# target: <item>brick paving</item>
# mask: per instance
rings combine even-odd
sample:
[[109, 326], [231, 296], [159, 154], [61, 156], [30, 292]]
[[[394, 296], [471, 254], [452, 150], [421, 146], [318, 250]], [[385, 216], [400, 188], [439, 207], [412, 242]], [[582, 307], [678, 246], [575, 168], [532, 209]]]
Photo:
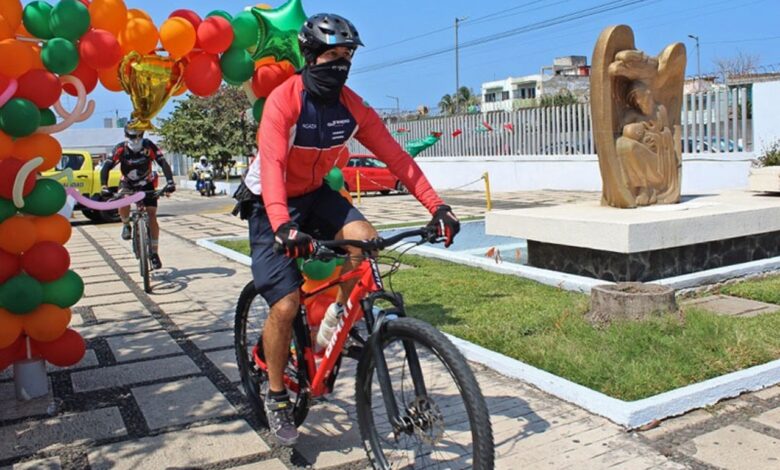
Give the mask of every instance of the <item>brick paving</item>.
[[[119, 225], [78, 225], [68, 246], [77, 270], [86, 282], [85, 296], [74, 309], [73, 326], [87, 339], [88, 353], [80, 364], [68, 369], [50, 368], [51, 394], [27, 403], [15, 402], [10, 370], [0, 373], [0, 470], [28, 468], [205, 468], [210, 469], [365, 468], [367, 464], [354, 418], [354, 363], [345, 362], [334, 394], [311, 410], [298, 445], [292, 450], [275, 446], [250, 412], [240, 386], [232, 348], [232, 320], [236, 297], [251, 275], [246, 267], [193, 244], [198, 238], [246, 234], [246, 224], [226, 214], [215, 212], [164, 218], [161, 245], [165, 267], [154, 274], [152, 295], [143, 292], [129, 245], [119, 239]], [[619, 468], [623, 469], [734, 468], [777, 468], [780, 455], [780, 385], [663, 422], [653, 429], [629, 433], [600, 417], [481, 366], [473, 365], [490, 410], [496, 446], [497, 468]], [[408, 196], [363, 197], [359, 208], [376, 224], [428, 219], [426, 212]], [[595, 193], [538, 191], [495, 195], [494, 208], [541, 206], [600, 197]], [[462, 218], [484, 215], [484, 201], [477, 193], [451, 192], [444, 196]]]

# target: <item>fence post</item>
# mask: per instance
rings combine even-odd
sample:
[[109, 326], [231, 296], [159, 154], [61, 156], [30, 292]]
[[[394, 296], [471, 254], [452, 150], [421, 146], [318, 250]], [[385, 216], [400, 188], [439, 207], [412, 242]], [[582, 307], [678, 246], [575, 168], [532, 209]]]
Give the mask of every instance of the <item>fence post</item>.
[[486, 202], [486, 209], [488, 212], [491, 211], [492, 207], [491, 195], [490, 190], [489, 174], [488, 172], [484, 172], [482, 176], [484, 180], [485, 184]]

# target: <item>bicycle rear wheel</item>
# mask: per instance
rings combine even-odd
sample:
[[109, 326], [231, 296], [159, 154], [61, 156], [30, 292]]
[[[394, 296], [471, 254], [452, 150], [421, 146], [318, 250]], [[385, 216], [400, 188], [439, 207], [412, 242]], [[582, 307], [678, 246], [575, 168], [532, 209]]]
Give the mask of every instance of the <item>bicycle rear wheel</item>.
[[[382, 347], [401, 420], [406, 424], [402, 430], [394, 430], [389, 418], [380, 386], [374, 357], [368, 348], [358, 364], [356, 383], [356, 401], [359, 426], [365, 449], [374, 468], [386, 469], [401, 468], [461, 468], [492, 469], [494, 461], [494, 446], [488, 410], [477, 382], [465, 359], [450, 341], [431, 325], [412, 318], [400, 318], [386, 323], [377, 339]], [[410, 351], [418, 356], [426, 393], [417, 396], [409, 367], [413, 360]]]
[[[269, 314], [269, 309], [266, 303], [254, 287], [254, 283], [250, 281], [241, 292], [236, 311], [234, 330], [234, 344], [237, 363], [245, 393], [253, 411], [263, 426], [268, 427], [268, 423], [264, 408], [264, 400], [268, 387], [268, 379], [267, 372], [258, 366], [254, 359], [254, 350], [257, 345], [262, 356], [262, 333]], [[288, 389], [294, 408], [293, 413], [296, 426], [300, 426], [304, 421], [308, 413], [309, 407], [308, 394], [297, 394]], [[299, 346], [294, 334], [291, 345], [291, 353], [285, 373], [295, 385], [300, 383], [297, 366], [296, 352], [302, 350]]]
[[144, 217], [140, 217], [136, 224], [136, 230], [138, 238], [138, 254], [140, 272], [143, 282], [144, 292], [151, 293], [150, 276], [150, 266], [149, 255], [151, 247], [151, 243], [149, 230], [146, 219]]

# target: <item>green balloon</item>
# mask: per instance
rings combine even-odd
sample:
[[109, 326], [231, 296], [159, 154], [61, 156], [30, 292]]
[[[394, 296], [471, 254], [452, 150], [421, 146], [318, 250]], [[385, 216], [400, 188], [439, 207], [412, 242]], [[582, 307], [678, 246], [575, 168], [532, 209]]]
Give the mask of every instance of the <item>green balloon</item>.
[[232, 17], [229, 13], [223, 10], [213, 10], [206, 15], [206, 17], [215, 16], [219, 16], [225, 19], [229, 22], [231, 22], [233, 18]]
[[8, 281], [0, 287], [0, 305], [11, 312], [17, 314], [25, 314], [30, 312], [39, 306], [43, 301], [43, 290], [41, 284], [32, 277], [25, 274], [19, 274]]
[[27, 197], [24, 198], [25, 206], [21, 209], [25, 213], [40, 216], [48, 216], [56, 213], [65, 205], [66, 193], [61, 183], [51, 179], [44, 178], [37, 181], [34, 188]]
[[27, 99], [19, 98], [14, 98], [7, 102], [0, 110], [0, 126], [5, 132], [13, 137], [23, 137], [34, 133], [40, 124], [40, 113], [36, 105]]
[[329, 172], [324, 178], [326, 183], [332, 190], [336, 191], [340, 191], [344, 186], [344, 177], [340, 168], [334, 167]]
[[307, 277], [313, 280], [323, 280], [331, 276], [333, 272], [338, 265], [337, 258], [335, 258], [329, 261], [323, 261], [315, 260], [304, 263], [302, 270]]
[[42, 61], [45, 67], [51, 72], [60, 75], [67, 75], [77, 68], [79, 57], [76, 47], [71, 41], [61, 38], [53, 38], [46, 42], [42, 49], [41, 54]]
[[84, 284], [82, 279], [73, 270], [68, 270], [63, 276], [56, 280], [51, 282], [42, 284], [44, 302], [56, 305], [62, 308], [67, 308], [77, 303], [82, 296], [84, 291]]
[[56, 117], [53, 111], [47, 107], [43, 109], [39, 109], [41, 117], [40, 126], [47, 126], [56, 124]]
[[303, 67], [305, 61], [299, 49], [297, 35], [307, 16], [304, 11], [300, 0], [289, 0], [276, 9], [268, 9], [252, 8], [252, 12], [258, 20], [258, 40], [253, 55], [253, 59], [259, 59], [264, 57], [271, 56], [277, 61], [287, 60], [297, 68]]
[[236, 87], [241, 87], [243, 84], [243, 82], [239, 82], [228, 79], [230, 78], [224, 77], [223, 78], [223, 79], [228, 85]]
[[8, 218], [16, 214], [16, 208], [11, 201], [6, 199], [0, 198], [0, 223], [1, 223]]
[[51, 13], [53, 8], [49, 3], [42, 1], [34, 1], [25, 6], [23, 13], [23, 23], [28, 32], [37, 38], [48, 39], [52, 38], [53, 34], [49, 26]]
[[221, 56], [220, 63], [223, 76], [228, 83], [243, 83], [251, 78], [254, 72], [254, 63], [248, 52], [242, 49], [230, 49]]
[[90, 17], [89, 12], [86, 6], [78, 0], [60, 0], [51, 12], [49, 24], [51, 32], [54, 36], [67, 39], [71, 41], [75, 41], [81, 37], [90, 27]]
[[231, 22], [234, 33], [234, 39], [231, 47], [234, 48], [245, 49], [256, 44], [258, 39], [259, 29], [258, 22], [252, 13], [247, 11], [242, 11], [235, 16]]
[[254, 102], [252, 109], [253, 116], [256, 122], [259, 124], [261, 119], [266, 99], [264, 98], [259, 98]]

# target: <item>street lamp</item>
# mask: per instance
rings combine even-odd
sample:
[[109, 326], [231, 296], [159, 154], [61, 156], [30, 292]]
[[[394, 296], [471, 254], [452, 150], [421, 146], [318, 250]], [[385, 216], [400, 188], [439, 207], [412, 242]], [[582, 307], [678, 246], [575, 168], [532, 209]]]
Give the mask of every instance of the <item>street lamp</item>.
[[399, 97], [388, 95], [385, 96], [391, 99], [394, 99], [396, 102], [396, 114], [399, 118], [400, 116], [400, 101]]
[[465, 21], [469, 17], [464, 17], [460, 18], [456, 17], [454, 21], [455, 39], [455, 80], [456, 86], [455, 93], [453, 96], [455, 102], [456, 112], [457, 114], [459, 111], [458, 92], [460, 87], [459, 84], [459, 48], [458, 31], [459, 23]]
[[696, 42], [697, 67], [697, 91], [700, 92], [701, 90], [701, 82], [700, 59], [700, 45], [698, 36], [689, 34], [688, 37], [695, 40]]

